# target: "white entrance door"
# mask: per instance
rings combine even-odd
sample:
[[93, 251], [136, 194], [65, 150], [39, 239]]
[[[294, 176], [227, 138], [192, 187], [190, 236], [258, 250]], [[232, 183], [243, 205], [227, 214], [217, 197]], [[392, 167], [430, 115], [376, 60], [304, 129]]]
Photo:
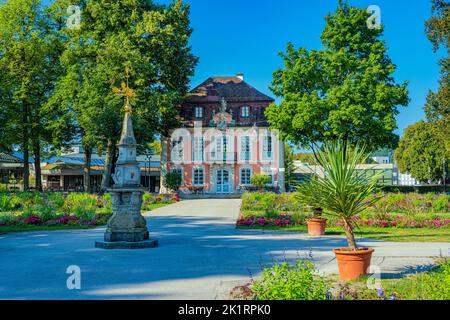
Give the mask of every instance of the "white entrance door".
[[216, 193], [229, 193], [230, 191], [230, 175], [229, 170], [225, 169], [220, 169], [216, 171]]

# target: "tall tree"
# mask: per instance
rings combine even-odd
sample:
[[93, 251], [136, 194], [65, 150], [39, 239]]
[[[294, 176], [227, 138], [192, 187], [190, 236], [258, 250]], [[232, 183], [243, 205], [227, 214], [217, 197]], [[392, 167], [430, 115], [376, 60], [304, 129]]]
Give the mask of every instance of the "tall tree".
[[417, 180], [423, 183], [442, 181], [444, 166], [448, 172], [448, 165], [449, 153], [445, 146], [445, 142], [441, 133], [445, 132], [446, 136], [450, 138], [450, 127], [441, 122], [441, 125], [431, 122], [420, 121], [406, 128], [404, 135], [400, 141], [398, 147], [395, 152], [395, 156], [396, 162], [401, 172], [408, 172]]
[[53, 84], [59, 72], [59, 48], [55, 31], [44, 9], [39, 0], [8, 0], [0, 5], [0, 69], [4, 77], [1, 83], [2, 99], [5, 103], [4, 108], [9, 109], [6, 114], [10, 117], [6, 132], [13, 135], [14, 144], [19, 144], [24, 156], [24, 189], [29, 190], [29, 160], [30, 149], [34, 153], [36, 176], [36, 189], [41, 190], [40, 160], [43, 144], [60, 144], [66, 135], [60, 135], [55, 131], [58, 126], [66, 120], [64, 111], [55, 108], [53, 113], [46, 112], [45, 105], [53, 89]]
[[441, 47], [446, 50], [447, 56], [440, 60], [439, 64], [441, 67], [438, 92], [434, 92], [430, 91], [427, 98], [427, 102], [425, 106], [425, 111], [428, 121], [437, 121], [441, 119], [448, 119], [445, 121], [450, 121], [449, 114], [450, 116], [450, 58], [449, 54], [450, 46], [450, 4], [448, 1], [438, 0], [432, 0], [432, 10], [433, 16], [425, 24], [427, 36], [432, 43], [435, 52]]
[[439, 61], [441, 68], [439, 82], [439, 87], [437, 92], [429, 92], [424, 108], [427, 120], [427, 122], [421, 121], [410, 126], [406, 129], [404, 135], [400, 141], [399, 146], [395, 153], [395, 158], [401, 172], [408, 172], [416, 179], [422, 182], [444, 181], [444, 176], [449, 179], [450, 153], [450, 59], [449, 55], [450, 33], [450, 5], [448, 1], [438, 0], [432, 0], [432, 17], [425, 24], [426, 35], [432, 43], [435, 52], [442, 46], [448, 55]]
[[[111, 89], [124, 81], [124, 66], [130, 69], [130, 86], [136, 91], [136, 97], [132, 99], [134, 127], [138, 143], [144, 145], [152, 140], [155, 133], [171, 125], [177, 117], [173, 116], [178, 112], [176, 106], [187, 91], [189, 78], [192, 74], [197, 60], [192, 54], [188, 42], [192, 31], [189, 25], [189, 7], [178, 0], [166, 7], [143, 0], [124, 0], [119, 2], [110, 0], [87, 0], [78, 2], [82, 15], [79, 30], [65, 30], [66, 40], [66, 50], [63, 55], [63, 60], [68, 72], [59, 81], [57, 87], [58, 95], [68, 103], [80, 128], [80, 136], [86, 146], [95, 147], [101, 152], [106, 151], [106, 160], [103, 178], [102, 189], [109, 187], [111, 175], [116, 157], [116, 143], [120, 135], [123, 116], [123, 101]], [[57, 0], [53, 6], [55, 21], [65, 17], [67, 8], [73, 1]]]
[[349, 6], [341, 1], [337, 10], [326, 17], [326, 26], [321, 35], [324, 50], [308, 50], [304, 48], [295, 49], [291, 43], [288, 44], [286, 53], [281, 53], [285, 67], [274, 71], [271, 89], [276, 96], [283, 99], [279, 105], [271, 104], [267, 109], [266, 114], [272, 127], [280, 130], [282, 138], [298, 143], [303, 147], [314, 147], [320, 143], [338, 138], [353, 144], [359, 141], [365, 143], [373, 150], [383, 147], [395, 146], [399, 137], [392, 132], [397, 128], [395, 117], [398, 113], [398, 105], [408, 105], [407, 83], [396, 84], [392, 75], [396, 68], [387, 55], [385, 43], [381, 39], [383, 28], [369, 28], [367, 24], [370, 14], [364, 9]]

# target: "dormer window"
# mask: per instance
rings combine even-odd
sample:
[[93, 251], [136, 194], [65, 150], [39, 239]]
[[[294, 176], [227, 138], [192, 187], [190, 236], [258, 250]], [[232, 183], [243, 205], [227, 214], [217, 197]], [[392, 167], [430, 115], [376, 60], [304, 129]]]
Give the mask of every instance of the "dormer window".
[[203, 107], [195, 107], [195, 118], [199, 119], [203, 118]]
[[246, 118], [248, 118], [250, 115], [250, 107], [248, 106], [245, 106], [241, 107], [241, 117]]

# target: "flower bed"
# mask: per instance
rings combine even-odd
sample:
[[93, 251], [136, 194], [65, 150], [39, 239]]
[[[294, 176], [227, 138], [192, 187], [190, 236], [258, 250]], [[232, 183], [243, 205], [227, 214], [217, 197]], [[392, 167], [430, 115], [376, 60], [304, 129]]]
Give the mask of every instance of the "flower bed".
[[331, 276], [319, 275], [313, 263], [308, 260], [298, 260], [294, 265], [286, 262], [277, 263], [272, 266], [262, 269], [262, 276], [258, 279], [251, 278], [250, 282], [233, 288], [230, 293], [230, 298], [237, 300], [446, 300], [450, 299], [450, 259], [438, 261], [432, 270], [415, 274], [392, 280], [381, 280], [379, 287], [369, 288], [366, 279], [352, 282], [342, 282]]
[[149, 193], [145, 193], [143, 196], [143, 201], [142, 210], [148, 211], [162, 206], [174, 203], [181, 201], [180, 197], [178, 194], [172, 195], [156, 195]]
[[[354, 221], [360, 226], [387, 228], [430, 228], [434, 229], [450, 227], [450, 211], [449, 196], [444, 194], [440, 195], [432, 194], [376, 194], [383, 199], [378, 203], [359, 216], [355, 217]], [[298, 194], [294, 193], [277, 194], [264, 192], [248, 193], [242, 195], [241, 212], [236, 225], [242, 227], [278, 227], [283, 228], [301, 225], [305, 225], [305, 219], [312, 214], [310, 209], [298, 202]], [[342, 227], [342, 222], [331, 216], [327, 216], [329, 227]]]
[[0, 227], [15, 226], [62, 226], [66, 225], [79, 226], [93, 226], [105, 224], [112, 212], [111, 208], [110, 197], [108, 194], [101, 196], [83, 193], [71, 193], [65, 196], [61, 193], [44, 193], [22, 192], [4, 193], [0, 194]]
[[[0, 193], [0, 227], [15, 226], [81, 226], [94, 226], [106, 224], [112, 213], [111, 199], [109, 194], [98, 195], [83, 193], [71, 193], [65, 196], [61, 193], [44, 193], [26, 192], [6, 193]], [[156, 195], [145, 193], [143, 197], [143, 210], [150, 210], [156, 207], [160, 207], [180, 200], [178, 196], [172, 196]]]
[[238, 219], [237, 224], [239, 226], [248, 226], [248, 227], [257, 225], [260, 226], [272, 226], [283, 227], [290, 226], [298, 224], [292, 217], [292, 215], [288, 214], [281, 214], [274, 218], [269, 218], [254, 216], [246, 217], [242, 217]]

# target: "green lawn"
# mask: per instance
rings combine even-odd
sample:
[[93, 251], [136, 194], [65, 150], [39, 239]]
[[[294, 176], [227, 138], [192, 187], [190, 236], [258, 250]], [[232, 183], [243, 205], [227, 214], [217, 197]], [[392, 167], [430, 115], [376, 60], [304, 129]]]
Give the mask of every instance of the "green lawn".
[[6, 226], [0, 226], [0, 234], [4, 234], [10, 232], [36, 231], [51, 231], [56, 230], [79, 229], [92, 229], [97, 227], [99, 226], [92, 226], [63, 224], [61, 225], [50, 226], [38, 225], [28, 225]]
[[[400, 242], [450, 242], [450, 228], [430, 229], [432, 228], [391, 228], [369, 227], [360, 227], [356, 232], [357, 237], [376, 239], [387, 241]], [[244, 227], [240, 226], [237, 228], [247, 228], [256, 229], [275, 230], [293, 232], [298, 232], [307, 233], [307, 226], [299, 225], [300, 226], [285, 227], [281, 228], [277, 227], [261, 227], [257, 226], [249, 227]], [[344, 235], [344, 231], [342, 227], [327, 227], [326, 231], [326, 235]]]
[[144, 212], [154, 210], [171, 204], [176, 203], [175, 200], [174, 202], [166, 203], [155, 203], [146, 205], [145, 209], [141, 210]]
[[[416, 273], [416, 274], [404, 276], [398, 279], [389, 279], [381, 280], [381, 284], [384, 295], [388, 299], [391, 295], [395, 295], [396, 299], [405, 300], [450, 300], [450, 260], [439, 260], [430, 271]], [[338, 275], [331, 281], [336, 289], [340, 285], [346, 285], [351, 293], [347, 298], [360, 300], [364, 300], [381, 299], [374, 291], [367, 288], [367, 277], [363, 277], [358, 280], [347, 282], [337, 281]]]
[[[4, 226], [0, 226], [0, 234], [12, 232], [36, 231], [49, 231], [56, 230], [79, 229], [89, 229], [96, 228], [102, 225], [93, 226], [73, 224], [62, 224], [60, 225], [49, 226], [41, 225], [26, 225]], [[143, 213], [172, 204], [173, 203], [157, 203], [153, 204], [147, 205], [146, 209]]]

